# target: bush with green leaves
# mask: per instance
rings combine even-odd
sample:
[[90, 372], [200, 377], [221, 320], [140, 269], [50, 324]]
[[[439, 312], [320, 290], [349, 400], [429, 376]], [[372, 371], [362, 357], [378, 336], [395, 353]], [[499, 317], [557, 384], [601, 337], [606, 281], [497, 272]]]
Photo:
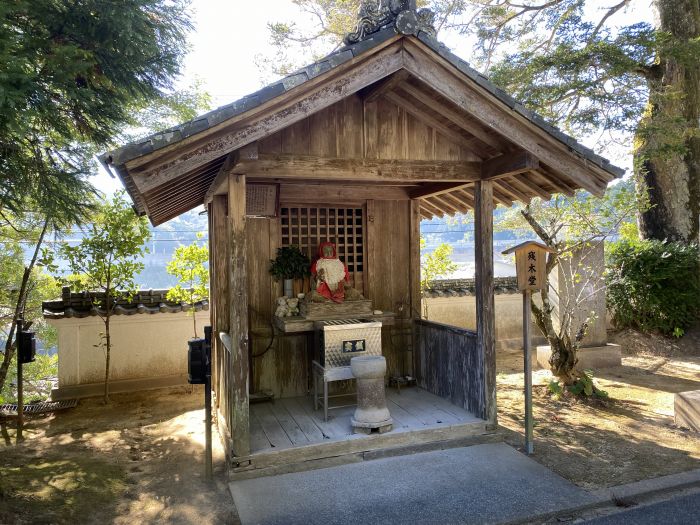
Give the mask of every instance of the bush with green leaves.
[[310, 276], [310, 269], [311, 263], [308, 256], [303, 253], [298, 246], [278, 247], [276, 259], [270, 261], [270, 267], [269, 271], [276, 281], [286, 279], [298, 279]]
[[612, 314], [614, 325], [619, 328], [629, 327], [648, 332], [660, 332], [666, 335], [681, 336], [687, 328], [697, 322], [700, 314], [700, 258], [697, 244], [688, 245], [680, 243], [651, 240], [639, 241], [624, 240], [610, 244], [607, 250], [607, 305]]

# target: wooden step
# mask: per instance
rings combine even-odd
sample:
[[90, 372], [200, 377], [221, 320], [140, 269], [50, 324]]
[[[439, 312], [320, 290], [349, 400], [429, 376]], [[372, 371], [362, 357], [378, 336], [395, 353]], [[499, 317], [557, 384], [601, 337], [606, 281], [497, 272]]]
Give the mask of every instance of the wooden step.
[[339, 465], [415, 453], [501, 441], [501, 435], [488, 429], [485, 421], [406, 431], [396, 431], [384, 434], [362, 435], [343, 441], [317, 444], [275, 451], [270, 451], [253, 455], [248, 458], [236, 458], [240, 460], [250, 460], [244, 466], [231, 468], [229, 474], [230, 481], [324, 468]]

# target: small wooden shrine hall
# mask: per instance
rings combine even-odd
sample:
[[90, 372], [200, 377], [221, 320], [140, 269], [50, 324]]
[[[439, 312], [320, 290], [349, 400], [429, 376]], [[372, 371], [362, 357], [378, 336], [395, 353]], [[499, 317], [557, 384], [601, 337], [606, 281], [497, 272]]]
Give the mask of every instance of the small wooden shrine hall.
[[[488, 427], [496, 423], [492, 224], [493, 207], [583, 189], [600, 196], [609, 182], [624, 172], [550, 125], [494, 85], [437, 41], [430, 11], [415, 7], [415, 1], [391, 2], [363, 2], [356, 31], [346, 36], [345, 45], [329, 56], [235, 102], [186, 123], [101, 156], [102, 163], [121, 178], [137, 209], [157, 225], [203, 204], [209, 216], [211, 321], [215, 332], [230, 335], [229, 347], [216, 338], [213, 387], [227, 451], [234, 458], [251, 459], [262, 416], [251, 419], [250, 393], [267, 392], [281, 400], [309, 394], [312, 322], [300, 315], [275, 319], [276, 301], [284, 292], [268, 271], [279, 247], [297, 246], [313, 260], [322, 242], [334, 242], [339, 259], [347, 266], [350, 286], [372, 303], [369, 317], [382, 321], [382, 354], [387, 358], [387, 378], [414, 378], [421, 389], [472, 414]], [[421, 320], [419, 236], [421, 219], [469, 211], [475, 210], [477, 330], [472, 332]], [[295, 291], [310, 292], [308, 281]]]

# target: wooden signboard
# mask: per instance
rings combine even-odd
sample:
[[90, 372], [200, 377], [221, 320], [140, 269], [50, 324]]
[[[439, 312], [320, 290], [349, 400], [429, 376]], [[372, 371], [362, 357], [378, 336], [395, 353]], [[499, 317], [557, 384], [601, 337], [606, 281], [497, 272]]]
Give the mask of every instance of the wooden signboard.
[[246, 185], [246, 216], [251, 217], [277, 217], [279, 208], [279, 184], [271, 183], [250, 183]]
[[505, 255], [515, 253], [518, 288], [523, 292], [523, 334], [524, 366], [525, 428], [525, 452], [529, 455], [534, 452], [533, 435], [532, 380], [531, 339], [530, 335], [531, 313], [531, 291], [544, 289], [546, 282], [546, 265], [547, 253], [555, 251], [540, 243], [528, 241], [501, 252]]
[[555, 251], [550, 248], [540, 243], [529, 241], [505, 250], [503, 254], [508, 254], [515, 253], [516, 265], [516, 272], [519, 290], [523, 291], [528, 290], [540, 290], [545, 287], [546, 279], [546, 269], [547, 253]]

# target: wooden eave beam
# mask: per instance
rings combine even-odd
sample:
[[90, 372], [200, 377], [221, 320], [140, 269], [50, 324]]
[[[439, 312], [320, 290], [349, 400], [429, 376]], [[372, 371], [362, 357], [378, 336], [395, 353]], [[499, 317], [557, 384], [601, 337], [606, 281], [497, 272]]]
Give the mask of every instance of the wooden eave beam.
[[518, 151], [520, 152], [503, 154], [497, 157], [487, 160], [482, 163], [482, 180], [496, 179], [515, 175], [523, 173], [539, 168], [539, 161], [535, 156], [526, 151]]
[[384, 94], [384, 98], [400, 107], [421, 121], [457, 144], [466, 148], [480, 158], [484, 158], [484, 153], [472, 140], [467, 138], [457, 131], [440, 122], [427, 112], [417, 107], [415, 104], [394, 92], [389, 92]]
[[457, 183], [439, 183], [425, 184], [425, 185], [410, 191], [410, 198], [425, 198], [454, 191], [467, 186], [472, 183], [455, 182]]
[[404, 67], [416, 78], [451, 101], [485, 125], [508, 137], [514, 143], [533, 154], [556, 171], [566, 173], [576, 184], [597, 196], [602, 196], [606, 186], [601, 180], [612, 180], [614, 177], [595, 165], [579, 157], [560, 141], [515, 111], [505, 109], [493, 99], [493, 95], [477, 84], [464, 82], [464, 74], [447, 61], [418, 41], [409, 39], [405, 41]]
[[410, 75], [407, 71], [403, 69], [384, 79], [379, 81], [373, 85], [359, 91], [358, 95], [366, 102], [372, 102], [376, 100], [385, 93], [391, 91], [405, 81]]
[[422, 161], [404, 160], [358, 159], [292, 155], [260, 154], [257, 160], [240, 160], [230, 171], [235, 174], [245, 174], [249, 176], [279, 179], [298, 179], [332, 181], [381, 181], [430, 182], [434, 181], [466, 183], [480, 179], [481, 173], [481, 163], [469, 161]]

